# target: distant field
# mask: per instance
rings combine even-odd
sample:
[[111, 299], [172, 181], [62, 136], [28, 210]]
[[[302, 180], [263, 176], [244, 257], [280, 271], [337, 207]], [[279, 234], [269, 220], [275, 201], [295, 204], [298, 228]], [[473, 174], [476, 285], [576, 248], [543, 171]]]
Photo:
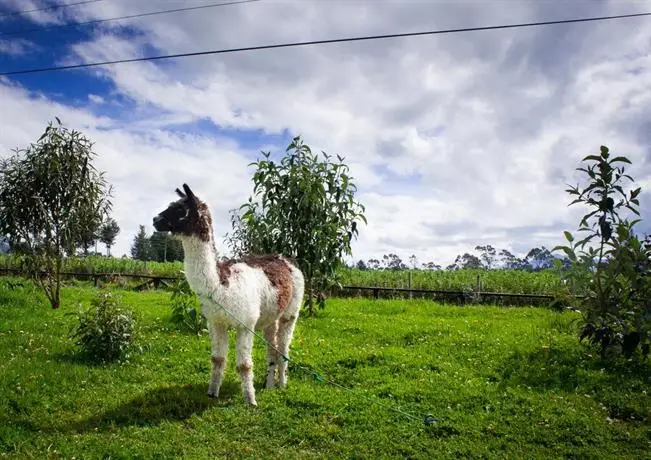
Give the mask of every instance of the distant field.
[[[483, 291], [492, 292], [504, 292], [526, 294], [545, 294], [554, 292], [560, 283], [558, 274], [551, 270], [536, 272], [496, 270], [473, 270], [443, 271], [407, 270], [402, 271], [343, 269], [339, 273], [341, 283], [345, 285], [402, 288], [409, 288], [409, 275], [411, 271], [411, 288], [418, 289], [458, 290], [475, 290], [480, 286]], [[178, 276], [183, 268], [182, 262], [165, 263], [136, 261], [135, 260], [92, 256], [87, 258], [79, 257], [67, 259], [64, 269], [71, 272], [84, 273], [101, 272], [117, 274], [146, 274], [164, 276]], [[15, 260], [7, 256], [0, 256], [0, 267], [18, 267]]]
[[[98, 256], [89, 256], [87, 257], [75, 257], [67, 258], [64, 263], [64, 271], [79, 273], [91, 273], [96, 272], [100, 273], [123, 274], [144, 274], [164, 276], [179, 276], [180, 272], [183, 268], [182, 262], [154, 262], [150, 261], [146, 262], [137, 260]], [[18, 260], [6, 255], [0, 255], [0, 267], [16, 268], [20, 268]]]
[[[209, 338], [180, 333], [169, 325], [169, 292], [113, 291], [137, 312], [145, 351], [124, 364], [103, 367], [87, 364], [75, 354], [66, 334], [74, 319], [64, 313], [75, 311], [78, 301], [87, 304], [96, 289], [65, 287], [60, 311], [50, 309], [39, 293], [28, 288], [12, 289], [0, 278], [0, 453], [22, 458], [144, 458], [180, 456], [190, 458], [453, 458], [648, 458], [651, 436], [651, 372], [648, 366], [630, 362], [602, 363], [576, 340], [575, 312], [555, 313], [546, 309], [442, 306], [428, 301], [383, 301], [331, 299], [316, 318], [300, 318], [291, 356], [310, 369], [355, 390], [356, 395], [320, 382], [291, 363], [288, 389], [258, 392], [258, 409], [244, 407], [233, 365], [233, 346], [221, 398], [212, 401], [205, 395], [210, 369]], [[265, 362], [263, 345], [256, 341], [255, 354], [256, 389], [262, 387]], [[419, 419], [412, 420], [360, 397], [398, 407]], [[430, 427], [420, 421], [428, 413], [437, 419]]]
[[451, 271], [403, 270], [405, 271], [347, 269], [340, 272], [342, 285], [409, 288], [409, 277], [411, 272], [411, 288], [420, 289], [455, 290], [476, 289], [480, 286], [482, 291], [491, 292], [505, 292], [525, 294], [544, 294], [553, 292], [558, 286], [560, 282], [558, 274], [551, 270], [536, 272], [531, 272], [511, 270], [479, 270], [467, 269]]

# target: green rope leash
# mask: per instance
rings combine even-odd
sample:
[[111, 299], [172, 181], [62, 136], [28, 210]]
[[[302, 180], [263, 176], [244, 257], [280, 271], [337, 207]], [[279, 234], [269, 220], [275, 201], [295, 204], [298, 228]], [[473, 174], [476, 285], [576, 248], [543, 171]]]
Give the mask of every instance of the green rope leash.
[[367, 396], [359, 393], [352, 389], [333, 381], [325, 379], [322, 374], [315, 372], [311, 369], [298, 363], [294, 360], [292, 360], [273, 345], [272, 345], [262, 336], [251, 329], [234, 315], [220, 303], [215, 302], [221, 309], [244, 328], [277, 352], [285, 362], [292, 362], [297, 367], [310, 373], [315, 381], [331, 385], [337, 387], [350, 393], [363, 398], [372, 403], [398, 413], [412, 420], [422, 421], [427, 426], [433, 425], [439, 420], [429, 413], [423, 419], [410, 413], [404, 411], [398, 407], [389, 405], [378, 401]]

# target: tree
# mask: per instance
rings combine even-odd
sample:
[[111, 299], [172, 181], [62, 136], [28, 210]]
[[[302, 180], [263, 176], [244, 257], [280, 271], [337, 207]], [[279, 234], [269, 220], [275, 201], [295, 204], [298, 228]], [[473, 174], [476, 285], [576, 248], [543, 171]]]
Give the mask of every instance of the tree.
[[367, 261], [367, 267], [372, 270], [378, 270], [380, 267], [380, 262], [378, 259], [372, 258]]
[[433, 270], [440, 270], [442, 266], [431, 261], [429, 262], [421, 264], [424, 269], [435, 271]]
[[[642, 240], [634, 233], [633, 228], [641, 219], [628, 220], [621, 214], [627, 210], [638, 216], [640, 188], [635, 188], [626, 193], [622, 185], [624, 178], [633, 183], [633, 179], [618, 162], [632, 164], [624, 155], [611, 158], [608, 147], [601, 146], [599, 155], [587, 155], [582, 161], [588, 165], [576, 169], [588, 176], [588, 184], [583, 188], [571, 186], [566, 191], [575, 198], [570, 205], [579, 203], [591, 209], [580, 221], [578, 231], [584, 233], [584, 237], [577, 240], [570, 231], [563, 232], [569, 245], [553, 248], [563, 251], [573, 265], [567, 272], [569, 279], [579, 286], [580, 292], [583, 296], [574, 300], [583, 316], [579, 340], [586, 338], [594, 345], [599, 345], [603, 360], [608, 349], [618, 347], [626, 357], [630, 357], [639, 346], [643, 355], [648, 355], [651, 342], [651, 243], [648, 239]], [[585, 246], [594, 241], [596, 246]]]
[[392, 253], [383, 255], [383, 264], [385, 268], [392, 270], [403, 270], [408, 268], [407, 266], [397, 254]]
[[458, 255], [455, 260], [454, 264], [450, 265], [447, 269], [476, 269], [483, 268], [481, 260], [477, 256], [467, 253], [462, 254], [464, 255]]
[[366, 264], [363, 260], [359, 259], [355, 266], [355, 267], [360, 270], [363, 271], [368, 269], [367, 265]]
[[482, 246], [478, 245], [474, 249], [480, 252], [480, 259], [482, 262], [484, 267], [489, 270], [493, 268], [493, 265], [495, 261], [496, 255], [496, 251], [493, 246], [489, 245]]
[[50, 122], [37, 142], [22, 150], [16, 149], [15, 154], [0, 163], [0, 232], [21, 248], [30, 271], [44, 291], [53, 308], [60, 307], [60, 276], [64, 255], [73, 253], [82, 236], [91, 233], [109, 212], [112, 205], [110, 200], [112, 188], [104, 178], [104, 172], [98, 172], [92, 164], [95, 154], [92, 149], [92, 142], [78, 131], [65, 128], [57, 117], [57, 125]]
[[336, 283], [336, 270], [343, 265], [343, 255], [352, 255], [351, 246], [352, 239], [358, 235], [357, 221], [367, 222], [364, 216], [364, 206], [355, 200], [356, 187], [341, 156], [337, 155], [338, 162], [331, 161], [331, 156], [324, 152], [322, 161], [297, 135], [287, 147], [285, 156], [277, 163], [270, 159], [270, 152], [262, 152], [263, 158], [254, 163], [256, 170], [253, 176], [255, 201], [252, 196], [238, 211], [232, 212], [233, 233], [227, 236], [227, 242], [235, 254], [258, 252], [278, 252], [295, 258], [306, 279], [306, 305], [310, 315], [314, 314], [314, 299], [322, 309], [325, 305], [324, 291]]
[[146, 233], [144, 225], [139, 225], [139, 231], [134, 238], [133, 243], [131, 247], [131, 255], [133, 259], [146, 261], [150, 259], [151, 252], [151, 248], [150, 241]]
[[166, 232], [159, 232], [155, 231], [149, 239], [151, 251], [151, 258], [156, 261], [162, 262], [173, 261], [183, 261], [184, 255], [182, 244], [177, 238], [175, 238]]
[[525, 264], [529, 266], [531, 270], [536, 271], [547, 269], [553, 267], [555, 258], [551, 251], [544, 246], [539, 247], [541, 248], [535, 247], [530, 250], [525, 257]]
[[120, 231], [120, 228], [116, 221], [112, 218], [108, 218], [102, 226], [100, 230], [100, 241], [106, 245], [107, 251], [107, 256], [110, 256], [110, 250], [111, 246], [115, 243], [115, 240]]
[[84, 256], [88, 256], [88, 249], [95, 245], [99, 237], [100, 228], [99, 225], [99, 221], [95, 221], [87, 230], [80, 234], [76, 242], [76, 247], [80, 248]]
[[502, 263], [503, 268], [508, 269], [517, 270], [522, 270], [525, 266], [525, 262], [521, 259], [517, 257], [509, 251], [503, 248], [499, 253], [499, 257]]

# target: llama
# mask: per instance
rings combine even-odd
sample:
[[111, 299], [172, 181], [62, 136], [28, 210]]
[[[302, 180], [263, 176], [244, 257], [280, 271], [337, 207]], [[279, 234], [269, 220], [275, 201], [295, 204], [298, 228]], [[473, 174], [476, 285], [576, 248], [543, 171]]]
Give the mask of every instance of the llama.
[[210, 211], [208, 205], [194, 194], [187, 184], [183, 184], [184, 192], [176, 189], [180, 199], [172, 203], [152, 220], [156, 231], [168, 231], [181, 240], [184, 250], [184, 270], [189, 284], [200, 300], [203, 314], [207, 321], [212, 344], [212, 372], [207, 396], [217, 397], [222, 383], [229, 345], [228, 328], [236, 328], [236, 370], [240, 377], [244, 401], [253, 406], [257, 405], [253, 379], [252, 349], [254, 338], [253, 329], [262, 330], [268, 343], [266, 388], [274, 388], [278, 371], [278, 387], [285, 387], [287, 380], [287, 362], [283, 357], [287, 357], [304, 292], [304, 276], [295, 263], [282, 255], [249, 255], [241, 258], [218, 262]]

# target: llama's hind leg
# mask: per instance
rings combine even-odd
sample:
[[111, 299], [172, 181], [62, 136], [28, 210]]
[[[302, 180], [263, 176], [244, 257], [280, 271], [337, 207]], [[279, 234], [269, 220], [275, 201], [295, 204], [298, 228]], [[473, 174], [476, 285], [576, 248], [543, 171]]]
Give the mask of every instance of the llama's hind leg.
[[212, 351], [211, 355], [212, 367], [211, 379], [208, 390], [208, 396], [213, 397], [217, 397], [223, 380], [225, 366], [228, 352], [229, 340], [227, 326], [215, 323], [209, 323], [210, 334], [212, 345]]
[[253, 366], [252, 353], [254, 334], [249, 330], [245, 328], [239, 328], [237, 332], [237, 364], [236, 369], [241, 379], [242, 392], [245, 400], [248, 404], [255, 406], [257, 405], [256, 397], [253, 382]]
[[279, 367], [279, 387], [284, 388], [287, 382], [287, 367], [288, 363], [286, 358], [289, 358], [289, 348], [292, 340], [296, 322], [297, 320], [297, 314], [288, 316], [284, 316], [279, 319], [278, 338], [278, 349], [280, 353], [279, 360], [280, 360]]
[[273, 388], [275, 385], [275, 376], [279, 358], [278, 354], [276, 350], [277, 344], [277, 337], [278, 325], [276, 320], [264, 329], [264, 336], [267, 343], [267, 362], [268, 366], [267, 371], [266, 388]]

